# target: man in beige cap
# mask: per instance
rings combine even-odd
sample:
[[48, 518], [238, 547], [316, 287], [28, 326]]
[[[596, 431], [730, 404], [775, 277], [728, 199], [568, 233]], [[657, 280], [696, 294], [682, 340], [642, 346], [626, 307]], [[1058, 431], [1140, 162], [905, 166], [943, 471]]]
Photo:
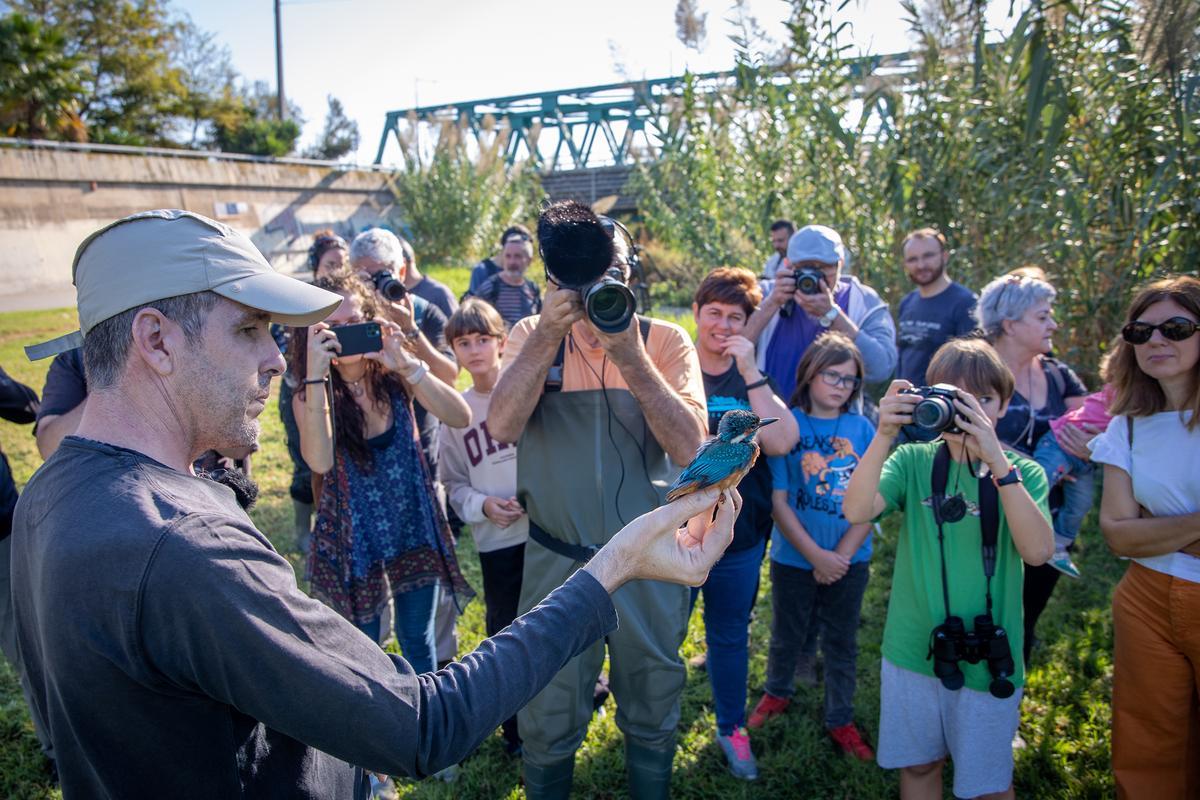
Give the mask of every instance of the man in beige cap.
[[[203, 450], [253, 444], [271, 380], [285, 368], [267, 323], [308, 325], [330, 313], [341, 297], [276, 274], [247, 239], [221, 224], [183, 211], [153, 211], [120, 220], [83, 241], [74, 261], [81, 332], [29, 350], [40, 358], [82, 342], [90, 395], [78, 428], [31, 478], [14, 514], [12, 572], [20, 656], [29, 674], [30, 703], [51, 732], [65, 797], [363, 797], [368, 789], [362, 770], [422, 777], [460, 760], [543, 687], [570, 658], [617, 626], [609, 594], [635, 577], [700, 584], [727, 544], [740, 501], [735, 494], [698, 493], [637, 518], [547, 600], [470, 655], [440, 672], [418, 677], [404, 660], [384, 653], [337, 613], [299, 592], [291, 566], [258, 531], [228, 488], [192, 473], [191, 462]], [[714, 522], [707, 510], [721, 500]]]

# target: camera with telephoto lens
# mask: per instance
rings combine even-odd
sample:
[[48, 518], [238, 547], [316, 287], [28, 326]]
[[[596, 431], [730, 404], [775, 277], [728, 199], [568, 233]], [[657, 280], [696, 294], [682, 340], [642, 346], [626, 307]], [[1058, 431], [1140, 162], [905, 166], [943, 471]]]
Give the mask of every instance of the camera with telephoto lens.
[[626, 284], [621, 269], [617, 267], [610, 267], [599, 279], [582, 291], [585, 312], [588, 318], [597, 329], [607, 333], [615, 333], [625, 330], [632, 319], [636, 309], [636, 299]]
[[599, 331], [611, 334], [626, 330], [634, 318], [637, 306], [636, 298], [627, 285], [622, 269], [614, 264], [614, 238], [617, 226], [614, 220], [598, 216], [586, 205], [573, 201], [561, 201], [550, 205], [539, 216], [537, 231], [539, 248], [548, 278], [561, 287], [579, 291], [587, 318]]
[[956, 616], [947, 617], [944, 623], [934, 628], [931, 634], [929, 658], [933, 659], [934, 674], [948, 690], [955, 691], [963, 687], [965, 679], [959, 666], [960, 661], [976, 664], [985, 660], [992, 678], [988, 691], [995, 697], [1001, 699], [1011, 697], [1015, 690], [1011, 678], [1015, 671], [1015, 665], [1007, 632], [995, 623], [990, 613], [975, 616], [973, 631], [966, 631], [963, 620]]
[[405, 297], [408, 292], [402, 281], [396, 278], [392, 271], [384, 270], [371, 275], [371, 279], [377, 292], [390, 301], [395, 302]]
[[899, 393], [919, 396], [923, 399], [912, 408], [912, 424], [917, 428], [930, 433], [963, 433], [955, 422], [958, 413], [954, 404], [959, 397], [957, 387], [947, 384], [938, 384], [931, 386], [904, 389]]
[[807, 295], [815, 295], [821, 293], [824, 274], [821, 270], [809, 267], [794, 269], [793, 275], [797, 291]]

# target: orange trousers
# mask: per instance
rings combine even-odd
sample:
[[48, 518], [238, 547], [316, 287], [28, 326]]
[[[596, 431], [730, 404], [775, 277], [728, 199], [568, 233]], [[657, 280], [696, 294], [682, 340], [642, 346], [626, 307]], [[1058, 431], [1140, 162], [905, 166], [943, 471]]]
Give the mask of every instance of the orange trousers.
[[1112, 759], [1118, 798], [1159, 800], [1200, 798], [1200, 585], [1154, 571], [1133, 562], [1117, 586], [1113, 596], [1114, 650]]

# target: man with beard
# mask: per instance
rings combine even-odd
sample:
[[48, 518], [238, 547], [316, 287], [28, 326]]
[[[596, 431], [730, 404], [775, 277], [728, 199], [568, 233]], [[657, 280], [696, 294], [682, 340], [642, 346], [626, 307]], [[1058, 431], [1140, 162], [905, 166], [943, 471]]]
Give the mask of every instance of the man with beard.
[[[185, 211], [159, 210], [122, 219], [84, 240], [72, 265], [82, 331], [26, 350], [39, 358], [82, 344], [90, 392], [77, 428], [33, 476], [17, 504], [12, 533], [12, 588], [20, 656], [26, 668], [34, 713], [49, 723], [64, 797], [239, 797], [364, 798], [368, 787], [361, 768], [398, 775], [427, 776], [459, 760], [539, 691], [573, 656], [617, 627], [610, 594], [635, 577], [700, 584], [729, 541], [740, 500], [735, 493], [702, 492], [640, 516], [538, 607], [447, 670], [418, 676], [404, 659], [386, 654], [338, 613], [299, 591], [292, 566], [255, 527], [228, 487], [192, 474], [192, 460], [204, 450], [254, 446], [271, 381], [286, 367], [268, 324], [313, 325], [340, 304], [340, 296], [275, 273], [249, 240], [222, 224]], [[404, 337], [389, 326], [384, 345], [393, 353]]]
[[780, 267], [786, 263], [788, 242], [795, 231], [795, 226], [792, 221], [785, 219], [780, 219], [773, 222], [769, 229], [770, 238], [773, 251], [766, 261], [763, 268], [762, 277], [768, 280], [773, 279]]
[[977, 298], [970, 290], [951, 280], [945, 272], [949, 257], [945, 235], [935, 229], [926, 227], [910, 232], [903, 241], [902, 252], [905, 271], [916, 288], [903, 298], [899, 305], [899, 327], [897, 341], [899, 360], [897, 377], [918, 386], [925, 384], [925, 373], [933, 353], [948, 340], [969, 333], [976, 327], [973, 312]]

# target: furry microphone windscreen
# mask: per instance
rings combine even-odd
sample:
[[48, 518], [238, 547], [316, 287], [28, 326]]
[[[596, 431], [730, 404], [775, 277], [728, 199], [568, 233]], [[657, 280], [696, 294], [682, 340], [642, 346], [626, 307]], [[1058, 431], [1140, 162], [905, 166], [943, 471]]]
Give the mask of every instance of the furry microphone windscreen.
[[572, 200], [551, 203], [539, 216], [537, 230], [540, 252], [547, 270], [556, 283], [568, 289], [579, 289], [593, 282], [603, 274], [612, 263], [614, 252], [612, 236], [589, 206]]

